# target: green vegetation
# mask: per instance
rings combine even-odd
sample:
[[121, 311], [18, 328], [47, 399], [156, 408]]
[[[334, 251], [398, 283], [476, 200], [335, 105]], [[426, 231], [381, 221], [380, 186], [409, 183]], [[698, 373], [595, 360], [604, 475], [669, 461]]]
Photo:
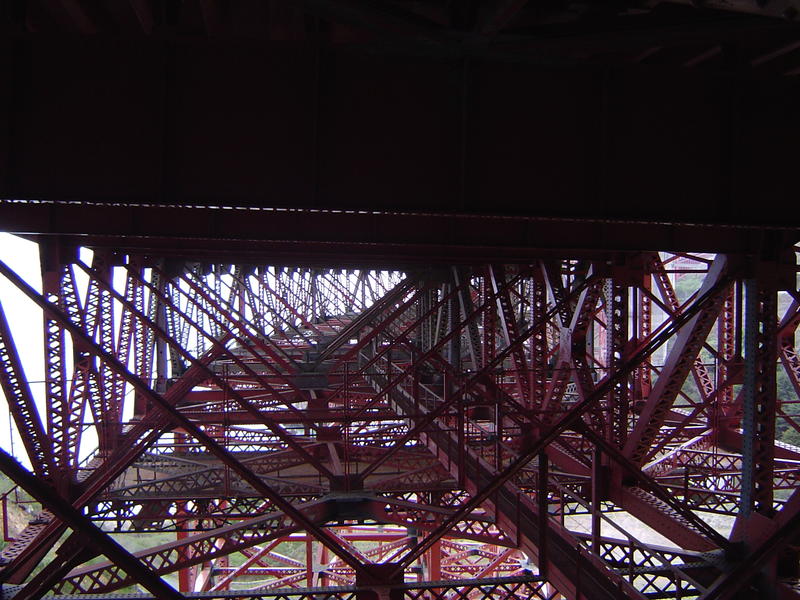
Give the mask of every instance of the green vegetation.
[[[777, 399], [784, 413], [800, 425], [800, 401], [782, 364], [777, 364]], [[680, 303], [684, 303], [702, 284], [705, 275], [701, 273], [686, 273], [676, 277], [674, 284], [675, 293]], [[792, 426], [786, 418], [779, 415], [776, 419], [776, 439], [780, 441], [800, 447], [800, 432]], [[682, 392], [695, 402], [700, 401], [700, 394], [693, 376], [689, 374], [682, 388]], [[783, 315], [791, 302], [791, 298], [786, 293], [780, 293], [778, 301], [778, 316]], [[708, 349], [702, 348], [699, 357], [704, 364], [713, 365], [715, 361]], [[712, 347], [716, 347], [718, 331], [716, 325], [709, 331], [708, 344]], [[691, 405], [685, 398], [678, 398], [675, 406], [684, 407]], [[735, 386], [738, 394], [739, 386]]]
[[[777, 374], [777, 396], [783, 411], [797, 423], [800, 424], [800, 401], [782, 365], [779, 364]], [[787, 443], [800, 447], [800, 432], [795, 429], [785, 418], [779, 415], [776, 420], [776, 439], [781, 441]]]
[[40, 505], [34, 501], [27, 493], [20, 489], [11, 491], [15, 484], [6, 476], [0, 473], [0, 496], [4, 496], [10, 491], [7, 497], [7, 522], [8, 530], [3, 532], [4, 534], [3, 539], [0, 539], [0, 549], [4, 548], [8, 543], [4, 538], [13, 538], [21, 532], [40, 509]]

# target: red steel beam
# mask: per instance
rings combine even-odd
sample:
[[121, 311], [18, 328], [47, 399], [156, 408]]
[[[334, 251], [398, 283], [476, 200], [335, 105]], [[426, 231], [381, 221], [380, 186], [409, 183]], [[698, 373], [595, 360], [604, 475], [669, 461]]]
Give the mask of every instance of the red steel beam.
[[[259, 410], [243, 396], [236, 391], [230, 384], [218, 375], [206, 365], [196, 359], [172, 339], [167, 332], [134, 307], [127, 303], [124, 297], [117, 292], [110, 286], [106, 286], [106, 290], [138, 317], [140, 321], [148, 326], [157, 336], [171, 344], [185, 359], [205, 372], [208, 379], [215, 382], [220, 388], [224, 388], [230, 396], [259, 422], [265, 425], [288, 445], [305, 456], [310, 463], [315, 465], [325, 476], [331, 476], [327, 468], [312, 456], [277, 423], [263, 418]], [[230, 355], [232, 359], [247, 372], [253, 376], [263, 385], [268, 386], [271, 390], [271, 386], [234, 356]], [[204, 336], [221, 352], [226, 351], [225, 344], [204, 332]], [[146, 286], [165, 302], [169, 299], [149, 283], [144, 282]], [[79, 264], [91, 277], [93, 272], [84, 265]], [[197, 329], [203, 331], [196, 323], [192, 322]], [[101, 280], [100, 284], [104, 285]]]
[[[452, 516], [405, 557], [402, 564], [409, 564], [428, 549], [434, 542], [452, 528], [455, 522], [476, 508], [487, 499], [500, 487], [567, 429], [574, 426], [589, 409], [607, 393], [618, 379], [625, 377], [656, 349], [689, 322], [698, 314], [716, 301], [721, 285], [717, 284], [704, 292], [684, 313], [677, 317], [655, 337], [626, 361], [617, 372], [610, 374], [600, 382], [589, 396], [577, 404], [557, 422], [541, 433], [539, 438], [522, 451], [485, 487], [460, 506]], [[714, 532], [713, 537], [723, 545], [726, 541]], [[435, 418], [439, 416], [440, 409], [430, 412]]]
[[8, 406], [24, 445], [35, 474], [45, 480], [54, 474], [54, 466], [51, 443], [47, 437], [21, 363], [2, 305], [0, 303], [0, 381]]
[[67, 524], [86, 541], [122, 568], [139, 583], [159, 598], [179, 600], [184, 597], [168, 585], [141, 563], [107, 534], [97, 527], [70, 504], [42, 481], [27, 471], [8, 454], [0, 448], [0, 469], [13, 480], [56, 515], [61, 521]]
[[[139, 457], [151, 443], [155, 441], [170, 424], [169, 419], [158, 413], [153, 412], [135, 424], [123, 437], [115, 452], [104, 460], [100, 467], [92, 472], [82, 484], [80, 494], [73, 504], [76, 508], [82, 508], [87, 504], [112, 482], [119, 474]], [[25, 576], [34, 566], [29, 559], [41, 549], [51, 546], [63, 532], [65, 526], [57, 521], [52, 521], [32, 538], [24, 538], [24, 549], [14, 549], [14, 559], [0, 573], [2, 579], [14, 582]], [[165, 398], [172, 403], [177, 403], [191, 388], [202, 380], [202, 370], [198, 367], [189, 369], [167, 392]], [[213, 349], [201, 358], [201, 362], [209, 363], [220, 355], [219, 349]]]
[[493, 293], [497, 303], [499, 322], [506, 347], [512, 347], [511, 354], [514, 362], [516, 383], [523, 403], [527, 405], [530, 398], [529, 367], [522, 344], [514, 343], [518, 338], [518, 325], [511, 304], [511, 298], [508, 287], [504, 285], [505, 276], [502, 267], [496, 266], [489, 266], [488, 271]]
[[65, 314], [20, 278], [4, 263], [0, 260], [0, 272], [21, 291], [42, 308], [50, 311], [51, 315], [76, 339], [85, 344], [92, 352], [111, 366], [115, 372], [126, 379], [130, 384], [154, 403], [164, 415], [169, 415], [175, 425], [181, 427], [202, 444], [213, 454], [237, 473], [252, 486], [298, 523], [312, 533], [359, 573], [364, 573], [368, 578], [371, 572], [346, 550], [340, 547], [328, 533], [310, 521], [299, 511], [232, 455], [225, 448], [179, 412], [162, 396], [152, 390], [135, 375], [131, 374], [115, 357], [102, 349], [79, 327], [73, 324]]
[[706, 299], [702, 311], [696, 311], [697, 301], [676, 320], [691, 312], [695, 315], [679, 332], [675, 343], [672, 347], [664, 369], [654, 385], [647, 402], [627, 440], [624, 450], [625, 455], [637, 462], [643, 461], [683, 384], [700, 350], [718, 315], [727, 293], [730, 277], [727, 271], [727, 259], [722, 255], [718, 255], [699, 291], [700, 296]]
[[[545, 317], [544, 322], [534, 323], [519, 335], [519, 339], [514, 340], [513, 344], [499, 352], [476, 373], [471, 375], [469, 379], [457, 390], [453, 392], [447, 400], [431, 411], [423, 418], [416, 421], [413, 427], [397, 440], [389, 451], [364, 470], [364, 474], [374, 471], [395, 452], [401, 449], [406, 442], [424, 431], [426, 427], [454, 405], [473, 385], [480, 383], [499, 365], [511, 354], [515, 345], [527, 339], [538, 329], [543, 327], [548, 319], [558, 311], [562, 309], [562, 305], [570, 299], [571, 295], [551, 309]], [[429, 351], [417, 359], [416, 364], [426, 359], [451, 336], [455, 333], [451, 332]], [[390, 381], [381, 391], [379, 395], [384, 395], [402, 381], [403, 374]], [[482, 312], [483, 307], [478, 307], [473, 314], [468, 316], [458, 324], [457, 329], [459, 332], [468, 320], [477, 316]], [[572, 293], [580, 293], [580, 288]], [[511, 284], [515, 280], [510, 280], [507, 285]], [[489, 298], [485, 302], [490, 302]]]

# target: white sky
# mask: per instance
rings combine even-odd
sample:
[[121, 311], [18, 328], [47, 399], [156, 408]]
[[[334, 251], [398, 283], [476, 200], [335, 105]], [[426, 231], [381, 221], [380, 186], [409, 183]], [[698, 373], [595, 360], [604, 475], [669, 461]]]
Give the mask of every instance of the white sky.
[[[0, 274], [0, 301], [8, 321], [32, 391], [43, 415], [44, 387], [42, 319], [42, 311], [10, 282]], [[38, 246], [34, 243], [6, 233], [0, 233], [0, 259], [37, 290], [41, 292], [41, 282]], [[16, 457], [26, 464], [24, 449], [18, 437], [13, 441], [13, 449], [9, 432], [10, 417], [4, 401], [0, 413], [0, 444], [7, 452], [13, 450]]]

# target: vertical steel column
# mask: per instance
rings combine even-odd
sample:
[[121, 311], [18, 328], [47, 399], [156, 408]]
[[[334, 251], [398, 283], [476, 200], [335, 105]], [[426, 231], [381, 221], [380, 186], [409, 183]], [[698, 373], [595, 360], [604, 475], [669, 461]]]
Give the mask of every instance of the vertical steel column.
[[[458, 291], [458, 297], [461, 317], [465, 319], [475, 311], [469, 280], [470, 278], [464, 269], [453, 267], [453, 280]], [[482, 355], [482, 348], [477, 318], [470, 320], [467, 324], [467, 334], [466, 339], [468, 356], [471, 367], [475, 371], [479, 370], [488, 359]], [[484, 286], [484, 294], [487, 288]], [[484, 296], [482, 302], [486, 301]], [[484, 322], [484, 330], [486, 325]]]
[[734, 400], [734, 391], [731, 379], [735, 368], [731, 365], [735, 356], [735, 332], [736, 296], [734, 288], [731, 288], [723, 304], [718, 326], [718, 343], [719, 353], [717, 373], [717, 396], [713, 411], [713, 419], [711, 424], [714, 432], [715, 440], [721, 430], [730, 424], [724, 422], [719, 422], [725, 418], [727, 408], [731, 406]]
[[755, 511], [768, 517], [773, 514], [773, 473], [776, 403], [777, 323], [777, 296], [774, 282], [763, 277], [745, 280], [745, 366], [743, 396], [743, 428], [741, 512], [743, 517]]
[[441, 566], [442, 557], [441, 546], [441, 541], [438, 541], [433, 544], [426, 554], [428, 571], [428, 581], [437, 581], [442, 579]]
[[324, 544], [319, 544], [320, 548], [320, 562], [319, 585], [323, 586], [330, 585], [329, 577], [325, 569], [330, 561], [331, 559], [328, 549]]
[[491, 284], [488, 276], [484, 275], [483, 279], [482, 296], [482, 303], [485, 308], [483, 314], [483, 342], [482, 365], [488, 365], [494, 360], [496, 352], [496, 327], [497, 323], [496, 310], [489, 300], [492, 295]]
[[515, 380], [521, 401], [526, 405], [529, 401], [530, 386], [528, 376], [528, 366], [523, 344], [514, 342], [520, 337], [518, 327], [512, 304], [511, 297], [506, 280], [505, 269], [501, 266], [495, 266], [488, 267], [488, 275], [491, 285], [491, 289], [496, 301], [498, 323], [505, 347], [511, 349], [515, 372]]
[[[455, 335], [450, 338], [447, 349], [447, 358], [457, 373], [461, 373], [461, 354], [462, 352], [460, 335]], [[447, 331], [449, 332], [457, 329], [460, 321], [459, 314], [459, 300], [456, 295], [452, 295], [449, 302], [449, 308], [448, 312], [449, 320]], [[452, 283], [443, 289], [443, 292], [452, 290], [458, 284]], [[447, 290], [448, 287], [452, 289]]]
[[603, 493], [605, 469], [603, 469], [602, 462], [603, 456], [599, 447], [595, 446], [592, 453], [591, 506], [591, 546], [593, 554], [600, 555], [600, 549], [601, 527], [602, 526], [601, 515], [601, 504]]
[[[135, 374], [150, 386], [153, 386], [153, 370], [155, 333], [144, 325], [141, 319], [135, 319], [136, 339]], [[145, 274], [141, 266], [132, 261], [130, 267], [140, 273], [140, 277], [137, 281], [138, 287], [135, 308], [143, 313], [145, 312], [144, 302], [144, 286], [140, 284], [144, 279]], [[157, 320], [160, 302], [154, 295], [150, 294], [147, 301], [146, 314], [153, 323]], [[139, 392], [134, 392], [134, 416], [143, 417], [149, 408], [146, 400]], [[156, 274], [152, 272], [151, 277], [154, 286], [160, 289], [160, 285]], [[127, 276], [131, 276], [130, 269]]]
[[[647, 271], [644, 276], [638, 292], [638, 319], [636, 335], [637, 345], [650, 337], [652, 330], [652, 301], [649, 294], [652, 288], [652, 275]], [[636, 370], [635, 378], [636, 376], [635, 400], [644, 400], [649, 396], [652, 384], [649, 365], [646, 361], [641, 367]]]
[[[124, 389], [124, 381], [119, 377], [102, 361], [97, 361], [97, 370], [88, 373], [88, 383], [91, 390], [89, 396], [98, 435], [101, 454], [106, 455], [113, 449], [119, 429], [123, 398], [113, 396], [116, 389]], [[113, 268], [109, 252], [95, 252], [93, 256], [92, 268], [99, 280], [90, 282], [91, 306], [87, 297], [87, 318], [91, 315], [91, 329], [87, 332], [96, 339], [105, 352], [115, 354], [113, 300], [106, 288], [113, 285]], [[84, 356], [91, 357], [90, 353], [83, 351]], [[89, 357], [89, 364], [95, 362]]]
[[[44, 322], [44, 366], [47, 421], [47, 432], [53, 444], [53, 454], [55, 466], [59, 477], [67, 480], [75, 458], [75, 436], [79, 434], [81, 424], [73, 422], [74, 412], [69, 405], [66, 369], [66, 335], [60, 324], [46, 309], [43, 314]], [[43, 294], [51, 304], [64, 308], [61, 290], [63, 279], [69, 276], [68, 267], [62, 263], [61, 251], [58, 241], [54, 240], [41, 244], [40, 254]]]
[[[531, 389], [530, 397], [533, 408], [539, 410], [543, 407], [545, 398], [548, 378], [547, 367], [547, 330], [546, 325], [536, 327], [531, 338], [531, 367], [532, 371], [530, 379]], [[540, 271], [535, 271], [532, 276], [531, 282], [530, 315], [530, 324], [536, 324], [543, 323], [547, 312], [547, 289]]]
[[[431, 317], [426, 317], [421, 321], [418, 333], [418, 344], [421, 350], [425, 352], [429, 350], [432, 344]], [[435, 294], [435, 290], [427, 289], [421, 296], [417, 305], [417, 317], [418, 319], [429, 312], [431, 306], [435, 303], [435, 299], [432, 299], [432, 294]], [[426, 284], [422, 283], [423, 287]]]
[[313, 539], [309, 536], [307, 536], [305, 544], [305, 566], [307, 586], [312, 588], [315, 584], [314, 579], [314, 562], [313, 560], [314, 556]]
[[[167, 350], [166, 341], [159, 336], [154, 339], [155, 345], [155, 381], [153, 385], [153, 390], [157, 393], [161, 394], [165, 393], [167, 386]], [[156, 324], [162, 330], [167, 330], [167, 309], [165, 303], [152, 292], [149, 300], [154, 303], [154, 310], [156, 318]], [[153, 277], [155, 286], [157, 290], [163, 293], [166, 288], [166, 282], [164, 277], [157, 277], [154, 273]]]
[[[613, 282], [610, 278], [605, 284], [605, 297], [607, 335], [606, 344], [606, 367], [609, 375], [615, 372], [622, 366], [628, 337], [628, 287]], [[611, 389], [608, 399], [608, 431], [610, 435], [610, 440], [616, 447], [620, 448], [624, 445], [627, 434], [628, 424], [628, 382], [626, 377], [615, 382]]]
[[[539, 542], [538, 547], [538, 566], [540, 574], [544, 577], [547, 577], [547, 567], [549, 559], [548, 554], [549, 504], [548, 498], [549, 494], [548, 486], [549, 474], [549, 460], [546, 451], [542, 450], [538, 455], [537, 500]], [[517, 529], [521, 526], [517, 519]]]

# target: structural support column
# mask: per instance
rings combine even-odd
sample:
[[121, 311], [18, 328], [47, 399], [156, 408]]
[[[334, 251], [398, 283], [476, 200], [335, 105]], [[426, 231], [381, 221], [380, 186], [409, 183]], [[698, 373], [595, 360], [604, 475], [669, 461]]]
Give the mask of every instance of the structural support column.
[[[628, 289], [610, 279], [605, 282], [605, 293], [607, 345], [606, 366], [609, 374], [613, 373], [623, 365], [628, 337]], [[628, 420], [629, 388], [627, 378], [618, 380], [612, 387], [608, 399], [608, 432], [612, 443], [619, 448], [623, 447], [627, 436]]]
[[776, 403], [777, 323], [777, 295], [774, 281], [763, 276], [745, 281], [745, 365], [743, 399], [743, 422], [741, 515], [745, 517], [754, 512], [770, 517], [773, 513], [773, 473]]

